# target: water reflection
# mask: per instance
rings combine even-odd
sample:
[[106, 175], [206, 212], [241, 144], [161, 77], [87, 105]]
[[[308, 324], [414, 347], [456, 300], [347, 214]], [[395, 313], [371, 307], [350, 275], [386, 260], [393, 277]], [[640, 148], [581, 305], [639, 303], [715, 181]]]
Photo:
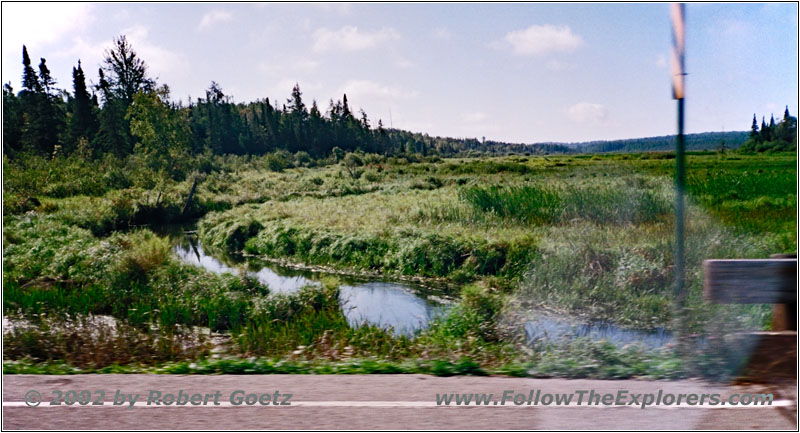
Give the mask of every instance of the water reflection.
[[345, 315], [351, 326], [357, 326], [364, 323], [369, 323], [385, 328], [393, 327], [396, 333], [404, 335], [412, 335], [418, 330], [425, 329], [431, 319], [441, 308], [409, 292], [407, 286], [392, 283], [380, 282], [370, 282], [364, 284], [353, 286], [346, 285], [340, 286], [340, 301]]
[[194, 242], [188, 237], [184, 237], [182, 242], [178, 242], [174, 249], [175, 254], [183, 261], [189, 264], [201, 267], [217, 274], [229, 273], [236, 274], [238, 273], [237, 269], [232, 268], [221, 261], [205, 253], [202, 247], [198, 244]]
[[673, 342], [673, 337], [669, 332], [663, 329], [658, 329], [651, 332], [627, 329], [605, 322], [581, 323], [549, 315], [542, 315], [533, 320], [526, 322], [524, 326], [526, 336], [528, 343], [547, 342], [561, 342], [574, 338], [587, 338], [596, 341], [604, 340], [618, 347], [632, 344], [636, 344], [646, 348], [659, 348]]
[[[443, 307], [417, 294], [409, 285], [379, 281], [368, 281], [338, 277], [346, 283], [340, 287], [340, 302], [343, 311], [350, 325], [354, 327], [366, 323], [378, 326], [385, 329], [393, 328], [396, 334], [412, 335], [417, 331], [427, 327], [431, 319]], [[181, 233], [173, 235], [175, 242], [174, 251], [177, 257], [186, 263], [201, 267], [217, 274], [229, 273], [237, 274], [241, 272], [237, 266], [241, 263], [246, 263], [246, 273], [268, 287], [272, 293], [293, 293], [308, 285], [320, 285], [319, 278], [326, 274], [319, 272], [299, 271], [269, 263], [255, 260], [244, 262], [227, 257], [219, 258], [206, 252], [196, 238]]]

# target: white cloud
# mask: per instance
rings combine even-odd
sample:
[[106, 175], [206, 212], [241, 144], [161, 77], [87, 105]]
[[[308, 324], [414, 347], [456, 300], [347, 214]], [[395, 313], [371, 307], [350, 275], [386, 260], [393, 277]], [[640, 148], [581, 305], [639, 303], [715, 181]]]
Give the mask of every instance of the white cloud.
[[395, 65], [398, 67], [402, 69], [410, 69], [416, 66], [416, 64], [410, 60], [407, 59], [407, 58], [401, 57], [395, 61]]
[[312, 4], [326, 12], [331, 12], [336, 13], [343, 16], [348, 15], [352, 12], [353, 7], [353, 3], [314, 3]]
[[461, 124], [459, 128], [461, 132], [464, 136], [480, 137], [494, 134], [501, 131], [500, 125], [487, 113], [478, 111], [476, 112], [465, 113], [461, 115]]
[[338, 94], [345, 94], [349, 95], [349, 99], [354, 101], [359, 98], [370, 99], [390, 100], [395, 99], [411, 99], [418, 96], [418, 92], [414, 91], [407, 91], [397, 86], [384, 85], [368, 80], [350, 80], [340, 87]]
[[94, 20], [93, 5], [84, 3], [4, 3], [2, 7], [2, 49], [4, 56], [9, 52], [18, 53], [21, 59], [22, 44], [26, 44], [28, 49], [32, 51], [38, 51], [44, 45], [55, 42], [67, 35], [82, 31]]
[[608, 116], [608, 111], [606, 107], [600, 104], [585, 102], [581, 102], [572, 106], [567, 109], [567, 114], [570, 119], [575, 122], [585, 124], [601, 124], [605, 122]]
[[779, 113], [782, 115], [783, 109], [785, 107], [780, 106], [774, 102], [770, 102], [764, 105], [765, 111], [765, 112], [769, 112], [770, 114]]
[[111, 47], [111, 41], [106, 41], [99, 43], [91, 43], [81, 36], [73, 38], [70, 50], [59, 53], [59, 55], [67, 57], [72, 61], [75, 59], [82, 61], [82, 67], [88, 76], [94, 76], [102, 61], [104, 51]]
[[755, 30], [753, 24], [737, 19], [723, 19], [721, 23], [724, 35], [731, 36], [736, 36], [750, 34]]
[[379, 30], [371, 31], [360, 30], [354, 26], [345, 26], [340, 29], [335, 31], [325, 28], [320, 28], [313, 33], [314, 44], [313, 49], [318, 52], [332, 49], [336, 49], [346, 51], [356, 51], [374, 47], [386, 41], [400, 39], [399, 33], [391, 28], [383, 28]]
[[656, 59], [655, 61], [655, 65], [659, 68], [666, 69], [668, 66], [667, 55], [663, 54], [659, 54]]
[[453, 38], [453, 34], [447, 28], [441, 27], [443, 28], [438, 28], [433, 32], [433, 36], [434, 38], [439, 40], [448, 41], [452, 39]]
[[[153, 78], [157, 78], [159, 83], [171, 84], [185, 80], [190, 71], [190, 63], [185, 55], [171, 50], [157, 44], [149, 38], [149, 28], [138, 24], [123, 29], [118, 33], [125, 36], [132, 46], [138, 57], [144, 61], [148, 68], [148, 74]], [[72, 38], [68, 49], [61, 50], [51, 56], [55, 59], [68, 59], [70, 66], [80, 60], [87, 77], [96, 77], [97, 68], [102, 66], [103, 60], [106, 50], [114, 48], [112, 38], [99, 40], [88, 38], [84, 35], [79, 35]], [[69, 82], [62, 80], [59, 84], [63, 87], [67, 87]]]
[[123, 9], [118, 12], [114, 13], [112, 17], [114, 20], [121, 21], [125, 21], [130, 19], [130, 13], [127, 9]]
[[481, 112], [476, 112], [472, 113], [467, 113], [462, 115], [462, 119], [464, 123], [477, 123], [482, 122], [488, 119], [488, 114]]
[[525, 29], [514, 31], [507, 34], [504, 39], [511, 47], [514, 54], [521, 55], [543, 55], [555, 52], [571, 52], [583, 45], [583, 39], [578, 35], [574, 34], [568, 26], [540, 25], [533, 25]]
[[[157, 45], [149, 39], [149, 29], [141, 25], [135, 25], [125, 29], [120, 33], [127, 36], [126, 37], [133, 47], [139, 57], [148, 65], [150, 75], [155, 78], [159, 78], [159, 82], [168, 83], [176, 82], [178, 77], [185, 77], [189, 70], [189, 61], [183, 54], [174, 52], [161, 46]], [[112, 45], [111, 41], [105, 44], [105, 48], [110, 48]]]
[[302, 59], [291, 61], [284, 60], [268, 61], [259, 61], [258, 66], [259, 70], [269, 73], [275, 73], [282, 72], [284, 73], [288, 70], [306, 73], [314, 71], [320, 66], [320, 62], [308, 59]]
[[314, 70], [318, 68], [320, 64], [320, 62], [312, 60], [299, 60], [301, 61], [295, 62], [293, 66], [299, 70], [306, 71], [310, 71]]
[[202, 30], [212, 26], [219, 23], [230, 21], [233, 17], [232, 13], [227, 11], [219, 10], [214, 10], [204, 14], [198, 26], [198, 30]]
[[545, 67], [549, 70], [557, 72], [569, 70], [573, 69], [573, 65], [565, 62], [554, 59], [550, 59], [545, 63]]

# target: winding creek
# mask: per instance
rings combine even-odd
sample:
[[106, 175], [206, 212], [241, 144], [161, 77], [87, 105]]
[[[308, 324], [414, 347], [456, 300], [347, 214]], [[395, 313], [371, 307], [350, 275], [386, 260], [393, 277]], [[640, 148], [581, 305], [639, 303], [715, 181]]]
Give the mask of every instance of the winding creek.
[[[411, 336], [427, 327], [434, 317], [446, 311], [447, 305], [431, 294], [432, 290], [424, 286], [375, 278], [355, 277], [335, 275], [343, 283], [340, 287], [340, 305], [351, 327], [367, 323], [384, 328], [393, 328], [396, 333]], [[243, 268], [248, 275], [265, 285], [274, 293], [294, 293], [304, 286], [321, 284], [319, 279], [329, 274], [323, 272], [299, 270], [252, 258], [235, 258], [209, 254], [195, 236], [186, 233], [183, 227], [169, 229], [169, 235], [174, 244], [173, 251], [180, 260], [218, 274], [226, 273], [239, 274]], [[565, 341], [572, 338], [583, 337], [597, 341], [604, 340], [616, 346], [635, 344], [648, 349], [657, 349], [673, 342], [673, 336], [666, 330], [644, 331], [622, 328], [606, 322], [583, 322], [552, 314], [542, 314], [523, 324], [526, 338], [529, 344]]]
[[[432, 318], [445, 310], [445, 305], [427, 296], [425, 287], [396, 282], [375, 280], [369, 281], [361, 278], [336, 276], [344, 283], [340, 286], [340, 303], [342, 310], [351, 326], [358, 326], [364, 323], [372, 324], [384, 328], [392, 328], [399, 334], [410, 336], [419, 330], [425, 329]], [[327, 274], [320, 272], [302, 271], [254, 259], [240, 260], [218, 257], [208, 254], [199, 242], [190, 235], [173, 236], [175, 254], [183, 262], [197, 266], [218, 274], [227, 273], [238, 274], [242, 265], [246, 268], [247, 274], [266, 286], [274, 293], [293, 293], [305, 286], [320, 285], [319, 279]]]

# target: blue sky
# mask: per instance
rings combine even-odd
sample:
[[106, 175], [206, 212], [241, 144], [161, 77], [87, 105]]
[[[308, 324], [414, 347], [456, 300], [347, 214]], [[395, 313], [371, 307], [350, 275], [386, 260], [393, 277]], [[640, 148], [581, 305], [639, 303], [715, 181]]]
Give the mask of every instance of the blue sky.
[[[34, 62], [44, 56], [60, 87], [71, 90], [71, 70], [80, 58], [89, 79], [95, 83], [103, 51], [116, 35], [125, 34], [160, 82], [171, 86], [173, 100], [201, 97], [213, 79], [238, 103], [265, 97], [283, 102], [297, 81], [309, 105], [315, 98], [322, 109], [346, 92], [351, 105], [363, 108], [373, 120], [381, 118], [386, 125], [436, 135], [474, 137], [527, 143], [549, 141], [567, 142], [662, 135], [675, 133], [675, 102], [670, 97], [669, 63], [670, 37], [669, 4], [158, 4], [2, 3], [2, 79], [19, 91], [21, 72], [21, 45], [25, 43]], [[798, 95], [797, 4], [709, 4], [687, 4], [686, 125], [688, 132], [747, 130], [753, 114], [781, 117], [785, 104], [796, 115]]]

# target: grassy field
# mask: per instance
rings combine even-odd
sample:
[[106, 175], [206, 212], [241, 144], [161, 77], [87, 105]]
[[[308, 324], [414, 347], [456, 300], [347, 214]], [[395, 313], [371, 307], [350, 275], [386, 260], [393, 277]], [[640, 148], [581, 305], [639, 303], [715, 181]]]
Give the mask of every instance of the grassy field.
[[[519, 156], [454, 159], [362, 155], [363, 165], [352, 167], [332, 161], [306, 164], [278, 172], [268, 170], [267, 158], [227, 157], [207, 162], [188, 216], [180, 215], [192, 178], [157, 191], [136, 179], [137, 171], [111, 159], [99, 162], [26, 160], [4, 163], [3, 317], [18, 324], [4, 334], [5, 372], [143, 371], [168, 372], [423, 372], [435, 374], [499, 374], [610, 377], [670, 377], [708, 373], [725, 356], [679, 359], [670, 349], [616, 348], [604, 343], [578, 340], [564, 345], [531, 348], [525, 345], [520, 323], [543, 311], [639, 329], [674, 328], [672, 278], [674, 226], [671, 154]], [[796, 156], [792, 154], [751, 155], [705, 153], [689, 155], [687, 251], [688, 327], [696, 334], [769, 327], [770, 306], [710, 305], [701, 300], [700, 262], [706, 258], [765, 257], [773, 253], [796, 252]], [[245, 275], [216, 275], [177, 261], [166, 238], [157, 234], [157, 225], [197, 218], [197, 232], [206, 249], [228, 254], [243, 253], [351, 272], [365, 271], [397, 278], [419, 278], [446, 287], [454, 306], [415, 336], [400, 336], [373, 326], [350, 328], [338, 304], [338, 281], [332, 278], [292, 295], [279, 295]]]

